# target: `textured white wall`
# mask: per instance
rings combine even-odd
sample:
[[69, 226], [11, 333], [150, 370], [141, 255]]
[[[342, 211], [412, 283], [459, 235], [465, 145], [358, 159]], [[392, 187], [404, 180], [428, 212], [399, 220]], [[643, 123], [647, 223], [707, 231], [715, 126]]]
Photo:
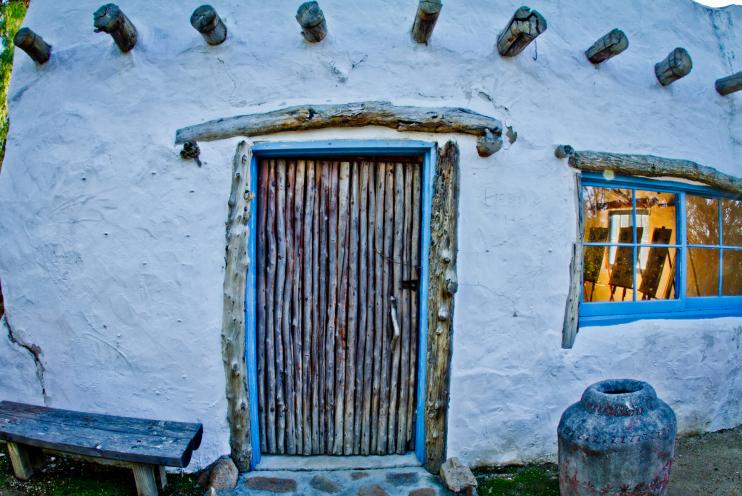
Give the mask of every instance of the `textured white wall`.
[[[518, 141], [486, 160], [476, 156], [473, 137], [458, 136], [462, 167], [459, 268], [448, 450], [471, 464], [504, 463], [554, 458], [558, 417], [588, 383], [611, 375], [648, 379], [676, 410], [682, 430], [711, 430], [742, 423], [741, 319], [637, 322], [629, 325], [582, 329], [573, 350], [560, 350], [560, 332], [568, 284], [569, 247], [575, 236], [576, 197], [573, 171], [553, 157], [554, 144], [569, 143], [580, 149], [647, 153], [695, 160], [742, 176], [740, 96], [719, 97], [712, 87], [715, 79], [742, 69], [734, 56], [742, 52], [742, 7], [713, 11], [690, 1], [540, 1], [531, 5], [546, 16], [550, 28], [518, 57], [504, 60], [495, 52], [494, 40], [520, 2], [447, 1], [429, 47], [412, 44], [408, 34], [417, 2], [321, 0], [331, 35], [317, 47], [304, 44], [293, 16], [299, 1], [249, 2], [221, 0], [215, 4], [230, 30], [226, 44], [209, 48], [187, 22], [196, 3], [123, 0], [118, 3], [140, 30], [140, 42], [130, 54], [121, 55], [108, 35], [92, 33], [92, 14], [101, 2], [82, 0], [61, 8], [53, 0], [33, 0], [25, 23], [55, 46], [51, 62], [39, 68], [19, 51], [10, 90], [11, 129], [0, 184], [0, 272], [14, 340], [40, 347], [46, 398], [42, 395], [32, 354], [11, 342], [5, 326], [0, 341], [0, 397], [86, 410], [204, 422], [206, 438], [191, 467], [202, 466], [229, 449], [220, 340], [226, 209], [235, 139], [202, 144], [203, 169], [180, 159], [172, 142], [176, 128], [218, 117], [269, 110], [291, 104], [387, 99], [399, 104], [464, 106], [500, 118], [519, 133]], [[695, 61], [692, 74], [665, 89], [656, 82], [652, 66], [676, 46], [685, 46]], [[593, 41], [614, 27], [623, 28], [631, 41], [627, 52], [595, 69], [582, 54]], [[369, 129], [286, 134], [267, 139], [410, 138], [443, 141], [449, 137]]]

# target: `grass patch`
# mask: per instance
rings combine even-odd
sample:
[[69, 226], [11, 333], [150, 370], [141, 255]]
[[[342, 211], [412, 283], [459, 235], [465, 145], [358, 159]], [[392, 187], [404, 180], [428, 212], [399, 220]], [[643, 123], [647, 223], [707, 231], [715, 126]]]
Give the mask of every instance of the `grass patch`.
[[2, 51], [0, 55], [0, 167], [1, 167], [5, 152], [5, 144], [9, 126], [7, 111], [7, 92], [12, 68], [14, 51], [13, 38], [20, 27], [26, 12], [28, 0], [0, 0], [0, 47]]
[[513, 466], [490, 469], [479, 469], [474, 472], [479, 483], [478, 492], [481, 496], [559, 496], [558, 469], [556, 465], [548, 464], [547, 465]]
[[[133, 476], [130, 470], [70, 460], [58, 457], [48, 457], [42, 470], [28, 481], [18, 481], [13, 475], [4, 445], [0, 445], [0, 496], [136, 496], [136, 491]], [[201, 496], [204, 490], [198, 486], [196, 476], [188, 474], [168, 474], [168, 488], [162, 494], [166, 496]]]

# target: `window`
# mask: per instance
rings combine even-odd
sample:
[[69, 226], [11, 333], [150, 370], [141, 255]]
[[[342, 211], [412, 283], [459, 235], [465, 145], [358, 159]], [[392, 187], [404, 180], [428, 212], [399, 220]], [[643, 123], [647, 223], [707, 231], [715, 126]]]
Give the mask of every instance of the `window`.
[[690, 184], [635, 178], [604, 179], [600, 174], [583, 173], [580, 195], [583, 230], [583, 274], [580, 313], [580, 325], [614, 324], [645, 318], [692, 318], [742, 315], [742, 198], [728, 193]]

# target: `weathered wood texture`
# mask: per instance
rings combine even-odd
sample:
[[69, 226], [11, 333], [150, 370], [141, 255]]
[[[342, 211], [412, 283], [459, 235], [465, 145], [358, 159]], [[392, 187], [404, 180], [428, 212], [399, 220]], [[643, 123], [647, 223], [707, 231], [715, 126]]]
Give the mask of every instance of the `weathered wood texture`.
[[228, 418], [230, 429], [230, 443], [232, 459], [240, 470], [249, 470], [251, 454], [249, 406], [245, 352], [245, 299], [246, 275], [249, 263], [246, 254], [249, 233], [247, 227], [250, 215], [250, 201], [253, 194], [249, 191], [250, 179], [249, 175], [250, 154], [249, 147], [245, 141], [238, 144], [232, 167], [232, 182], [228, 205], [228, 213], [226, 228], [225, 277], [223, 289], [222, 353], [226, 378], [226, 393], [228, 408]]
[[459, 151], [455, 142], [449, 142], [438, 152], [437, 171], [434, 185], [431, 215], [431, 236], [429, 257], [428, 306], [428, 330], [425, 405], [425, 468], [436, 475], [446, 457], [447, 419], [448, 412], [454, 295], [457, 289], [456, 278], [458, 199], [459, 183]]
[[111, 35], [119, 48], [123, 52], [128, 52], [136, 45], [138, 36], [136, 28], [124, 13], [117, 5], [110, 3], [99, 8], [94, 14], [94, 22], [95, 32], [105, 32]]
[[618, 29], [614, 29], [596, 41], [591, 47], [586, 50], [585, 54], [592, 64], [599, 64], [621, 53], [628, 48], [629, 44], [628, 38], [622, 30]]
[[340, 104], [305, 105], [285, 108], [265, 113], [251, 114], [215, 120], [180, 129], [176, 133], [176, 144], [182, 144], [188, 141], [209, 141], [239, 136], [254, 136], [293, 131], [302, 131], [336, 127], [352, 127], [379, 126], [404, 131], [444, 133], [459, 133], [477, 136], [485, 136], [487, 129], [495, 136], [502, 136], [502, 126], [499, 120], [467, 109], [450, 107], [437, 107], [395, 106], [388, 102], [378, 101]]
[[721, 172], [711, 167], [687, 160], [663, 158], [651, 155], [640, 155], [587, 151], [573, 151], [569, 158], [569, 165], [580, 170], [601, 172], [606, 171], [612, 171], [618, 174], [652, 177], [673, 177], [701, 182], [713, 187], [739, 194], [742, 194], [742, 178], [735, 177]]
[[510, 57], [515, 56], [522, 52], [526, 47], [530, 43], [547, 29], [547, 23], [544, 17], [538, 11], [533, 10], [526, 6], [522, 6], [516, 11], [506, 27], [499, 35], [497, 41], [497, 47], [500, 55]]
[[224, 42], [227, 36], [227, 30], [226, 26], [214, 8], [209, 5], [202, 5], [194, 10], [190, 19], [191, 24], [202, 36], [209, 45], [218, 45]]
[[412, 28], [412, 38], [418, 43], [427, 43], [432, 34], [439, 15], [442, 8], [442, 4], [441, 0], [420, 0], [418, 6], [414, 22]]
[[68, 453], [128, 462], [183, 467], [188, 465], [193, 451], [199, 447], [203, 431], [201, 424], [150, 420], [79, 412], [1, 401], [0, 406], [0, 440], [45, 449], [55, 449]]
[[21, 480], [28, 480], [34, 475], [34, 465], [32, 460], [32, 456], [28, 447], [22, 444], [18, 444], [12, 441], [6, 441], [8, 454], [15, 477]]
[[316, 43], [321, 41], [327, 36], [327, 24], [323, 13], [317, 1], [310, 1], [302, 4], [298, 9], [296, 16], [297, 21], [302, 28], [302, 34], [305, 40], [310, 43]]
[[[259, 424], [268, 430], [264, 452], [279, 454], [385, 454], [409, 451], [414, 445], [414, 429], [407, 429], [407, 420], [415, 409], [417, 375], [410, 370], [415, 363], [418, 315], [409, 309], [418, 309], [416, 287], [405, 288], [402, 283], [407, 274], [417, 274], [417, 267], [410, 267], [413, 247], [419, 250], [420, 187], [412, 183], [420, 176], [420, 159], [400, 159], [392, 162], [265, 159], [259, 163], [259, 242], [268, 242], [268, 249], [259, 249], [257, 294], [276, 305], [274, 315], [259, 305], [258, 330], [264, 340], [257, 343], [260, 356], [270, 357], [268, 336], [275, 335], [275, 361], [259, 358], [258, 382], [264, 390], [257, 395], [269, 404], [274, 397], [279, 412], [271, 417], [269, 408], [261, 407]], [[393, 344], [391, 300], [416, 303], [400, 306], [397, 344]], [[270, 258], [275, 251], [277, 268], [273, 277]], [[280, 414], [281, 404], [286, 410], [285, 421]], [[275, 443], [270, 441], [272, 431], [276, 433]], [[377, 408], [371, 408], [372, 395]]]
[[[565, 313], [563, 322], [562, 343], [562, 348], [567, 349], [572, 348], [579, 328], [579, 305], [582, 288], [583, 258], [583, 232], [582, 215], [581, 211], [582, 207], [578, 200], [576, 213], [577, 223], [577, 241], [573, 243], [572, 252], [569, 269], [570, 271], [570, 283], [568, 295], [565, 308]], [[581, 185], [579, 175], [576, 179], [576, 187], [579, 192]]]
[[156, 481], [154, 468], [152, 465], [134, 464], [132, 467], [134, 477], [138, 496], [158, 496], [158, 486]]
[[742, 70], [732, 75], [716, 80], [715, 85], [716, 90], [720, 95], [725, 96], [732, 93], [737, 91], [742, 90]]
[[657, 78], [661, 85], [666, 86], [683, 77], [690, 73], [692, 68], [692, 60], [685, 48], [677, 47], [663, 60], [655, 65], [655, 73]]
[[43, 64], [47, 62], [51, 55], [51, 45], [45, 42], [43, 38], [27, 27], [20, 28], [14, 37], [14, 45], [21, 49], [38, 64]]

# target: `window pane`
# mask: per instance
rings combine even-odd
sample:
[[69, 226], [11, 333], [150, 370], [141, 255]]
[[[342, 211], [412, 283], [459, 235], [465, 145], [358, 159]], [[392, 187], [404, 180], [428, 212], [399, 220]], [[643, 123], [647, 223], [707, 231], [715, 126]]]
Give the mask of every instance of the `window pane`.
[[742, 295], [742, 250], [726, 250], [723, 252], [722, 281], [722, 294], [728, 296]]
[[686, 195], [687, 237], [687, 244], [718, 244], [719, 240], [718, 219], [718, 200], [694, 195]]
[[687, 284], [687, 296], [718, 296], [719, 259], [719, 250], [711, 248], [688, 248], [688, 255]]
[[609, 255], [609, 246], [588, 246], [584, 248], [583, 281], [583, 300], [587, 302], [631, 301], [633, 297], [633, 279], [632, 275], [633, 251], [632, 247], [617, 247], [615, 253], [615, 260], [611, 263]]
[[675, 281], [676, 275], [677, 250], [675, 248], [657, 247], [641, 247], [638, 258], [642, 259], [642, 251], [646, 256], [646, 262], [644, 266], [640, 266], [637, 270], [637, 283], [638, 287], [637, 300], [668, 299], [676, 299], [676, 293]]
[[643, 228], [641, 237], [637, 228], [637, 235], [640, 244], [676, 244], [676, 195], [672, 193], [666, 193], [636, 190], [636, 220], [638, 228]]
[[583, 190], [583, 219], [585, 232], [584, 237], [585, 241], [594, 242], [632, 242], [633, 238], [631, 221], [632, 193], [630, 189], [621, 189], [586, 186]]
[[724, 199], [722, 203], [722, 226], [723, 244], [729, 246], [742, 246], [742, 201], [738, 200]]

